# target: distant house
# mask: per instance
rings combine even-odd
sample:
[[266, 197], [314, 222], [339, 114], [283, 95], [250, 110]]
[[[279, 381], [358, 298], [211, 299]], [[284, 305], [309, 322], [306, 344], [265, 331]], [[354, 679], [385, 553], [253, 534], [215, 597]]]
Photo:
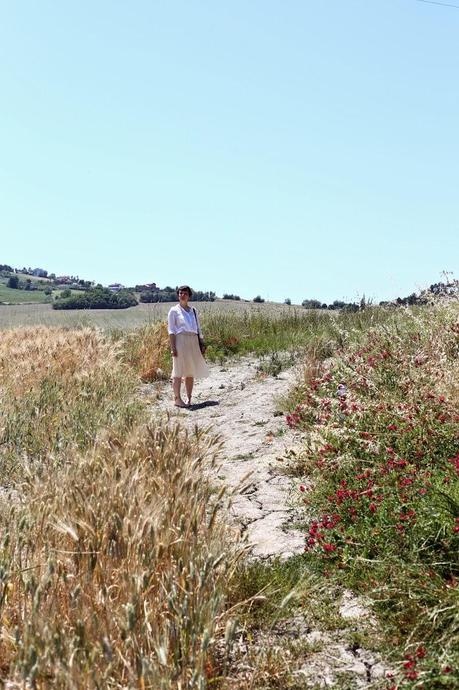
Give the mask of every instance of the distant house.
[[117, 292], [123, 289], [125, 289], [125, 286], [119, 283], [116, 283], [108, 285], [108, 289], [113, 292]]
[[155, 282], [151, 282], [153, 283], [146, 284], [136, 285], [135, 289], [139, 292], [142, 291], [159, 292], [160, 288], [157, 286]]
[[56, 276], [55, 281], [56, 283], [61, 284], [69, 284], [73, 282], [71, 277], [69, 276]]

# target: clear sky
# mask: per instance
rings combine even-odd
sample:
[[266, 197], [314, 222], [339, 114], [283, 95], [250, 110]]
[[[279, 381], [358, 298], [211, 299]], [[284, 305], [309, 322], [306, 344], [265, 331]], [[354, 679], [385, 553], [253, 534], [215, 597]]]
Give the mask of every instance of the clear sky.
[[249, 299], [258, 294], [273, 300], [316, 298], [327, 301], [365, 296], [378, 300], [406, 294], [440, 279], [443, 270], [459, 274], [459, 9], [409, 0], [64, 0], [0, 1], [0, 263], [31, 266], [102, 282], [188, 284], [198, 289], [237, 293]]

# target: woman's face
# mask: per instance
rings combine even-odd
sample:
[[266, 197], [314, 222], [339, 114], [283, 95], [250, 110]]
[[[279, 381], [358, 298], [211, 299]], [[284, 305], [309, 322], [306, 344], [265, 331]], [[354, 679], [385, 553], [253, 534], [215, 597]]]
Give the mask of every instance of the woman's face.
[[188, 291], [186, 290], [179, 290], [178, 294], [180, 303], [185, 304], [187, 304], [189, 300], [190, 296]]

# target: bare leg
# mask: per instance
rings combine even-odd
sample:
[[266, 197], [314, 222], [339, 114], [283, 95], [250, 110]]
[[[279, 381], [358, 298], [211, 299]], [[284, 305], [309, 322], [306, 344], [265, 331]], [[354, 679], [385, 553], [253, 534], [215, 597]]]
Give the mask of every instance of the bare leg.
[[192, 377], [186, 377], [185, 380], [185, 386], [188, 400], [188, 404], [191, 404], [192, 391], [193, 391], [194, 378]]
[[173, 388], [175, 401], [175, 405], [181, 407], [185, 406], [185, 402], [182, 400], [181, 395], [181, 378], [179, 377], [174, 377], [173, 380]]

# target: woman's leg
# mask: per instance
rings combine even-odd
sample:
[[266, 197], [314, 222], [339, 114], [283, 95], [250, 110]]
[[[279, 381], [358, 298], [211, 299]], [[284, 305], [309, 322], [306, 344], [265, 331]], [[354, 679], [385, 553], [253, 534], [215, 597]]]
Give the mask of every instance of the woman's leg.
[[188, 404], [191, 404], [192, 391], [193, 391], [194, 378], [192, 377], [186, 377], [185, 380], [185, 386], [188, 400]]
[[181, 397], [181, 377], [174, 377], [173, 380], [173, 388], [175, 401], [175, 405], [180, 406], [184, 406], [185, 404]]

